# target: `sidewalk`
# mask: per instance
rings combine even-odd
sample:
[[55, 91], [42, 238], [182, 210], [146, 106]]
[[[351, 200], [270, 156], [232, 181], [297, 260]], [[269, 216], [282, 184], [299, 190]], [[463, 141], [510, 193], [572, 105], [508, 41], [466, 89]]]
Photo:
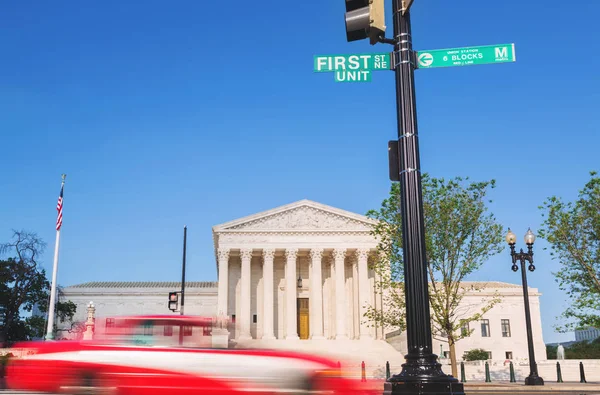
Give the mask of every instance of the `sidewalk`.
[[[511, 383], [507, 381], [500, 381], [491, 383], [479, 382], [468, 382], [464, 383], [464, 390], [467, 395], [471, 393], [514, 393], [512, 394], [527, 393], [533, 394], [540, 393], [553, 393], [560, 394], [565, 393], [594, 395], [596, 394], [600, 395], [600, 382], [590, 382], [586, 383], [572, 382], [559, 383], [553, 382], [546, 382], [544, 386], [525, 386], [523, 382]], [[372, 379], [362, 384], [362, 387], [374, 393], [379, 390], [383, 391], [384, 380]]]
[[464, 383], [465, 393], [472, 392], [505, 392], [503, 391], [532, 393], [541, 392], [576, 392], [584, 394], [590, 394], [595, 393], [600, 394], [600, 382], [590, 382], [586, 383], [572, 382], [559, 383], [553, 382], [547, 382], [542, 386], [526, 386], [522, 383], [498, 382], [494, 383], [476, 382], [469, 382]]

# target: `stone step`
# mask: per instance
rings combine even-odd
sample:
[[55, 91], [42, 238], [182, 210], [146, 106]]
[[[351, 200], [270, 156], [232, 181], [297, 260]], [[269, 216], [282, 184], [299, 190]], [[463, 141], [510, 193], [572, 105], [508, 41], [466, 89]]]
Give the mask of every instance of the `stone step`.
[[368, 339], [358, 340], [332, 340], [322, 339], [300, 340], [259, 340], [253, 339], [238, 343], [238, 347], [281, 349], [320, 355], [334, 360], [338, 360], [342, 366], [346, 371], [353, 371], [359, 376], [362, 362], [365, 361], [365, 370], [368, 377], [385, 377], [385, 361], [389, 361], [395, 365], [401, 365], [404, 360], [404, 356], [385, 341]]

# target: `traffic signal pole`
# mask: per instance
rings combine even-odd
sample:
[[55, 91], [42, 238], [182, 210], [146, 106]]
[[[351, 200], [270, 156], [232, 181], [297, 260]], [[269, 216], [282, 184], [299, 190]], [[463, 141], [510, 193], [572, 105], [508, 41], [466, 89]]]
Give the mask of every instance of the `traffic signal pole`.
[[185, 290], [185, 283], [186, 261], [186, 253], [187, 231], [187, 226], [184, 226], [183, 248], [182, 271], [181, 295], [180, 314], [184, 316], [184, 310]]
[[463, 385], [454, 377], [444, 374], [432, 349], [432, 339], [425, 243], [425, 234], [416, 106], [414, 72], [416, 65], [416, 57], [412, 47], [410, 12], [402, 8], [406, 1], [393, 0], [393, 20], [394, 39], [381, 38], [381, 42], [394, 44], [393, 63], [395, 75], [398, 139], [398, 176], [401, 188], [400, 211], [402, 215], [402, 239], [404, 264], [407, 337], [408, 352], [402, 371], [386, 380], [383, 394], [464, 394]]

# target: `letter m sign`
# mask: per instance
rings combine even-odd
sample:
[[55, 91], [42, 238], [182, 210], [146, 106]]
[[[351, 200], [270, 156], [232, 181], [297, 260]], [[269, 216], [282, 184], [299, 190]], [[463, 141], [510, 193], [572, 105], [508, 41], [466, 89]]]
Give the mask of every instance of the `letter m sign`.
[[496, 47], [495, 50], [495, 57], [497, 60], [500, 59], [507, 59], [508, 57], [508, 49], [505, 45], [504, 47]]

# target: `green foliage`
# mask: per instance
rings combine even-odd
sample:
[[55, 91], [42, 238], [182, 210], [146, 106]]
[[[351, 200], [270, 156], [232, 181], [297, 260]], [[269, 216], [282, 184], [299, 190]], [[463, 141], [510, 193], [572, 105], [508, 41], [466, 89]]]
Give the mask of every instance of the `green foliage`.
[[402, 240], [401, 217], [398, 205], [400, 193], [400, 187], [398, 183], [393, 183], [389, 197], [384, 200], [379, 210], [370, 210], [366, 215], [378, 221], [371, 232], [379, 241], [377, 248], [377, 258], [369, 264], [377, 275], [375, 285], [376, 291], [382, 298], [383, 309], [377, 309], [373, 306], [368, 306], [365, 315], [370, 323], [375, 323], [389, 329], [398, 329], [403, 332], [406, 328], [404, 313], [405, 309], [403, 280], [404, 276], [402, 257]]
[[600, 327], [600, 178], [596, 172], [590, 172], [591, 178], [579, 192], [576, 202], [564, 202], [558, 197], [554, 196], [547, 199], [540, 208], [543, 213], [544, 221], [539, 235], [547, 240], [551, 247], [551, 256], [561, 262], [561, 270], [554, 274], [561, 290], [566, 291], [571, 304], [562, 314], [564, 324], [556, 328], [563, 332], [588, 327]]
[[[38, 258], [44, 250], [46, 244], [34, 233], [23, 231], [14, 231], [12, 242], [0, 244], [0, 253], [10, 255], [9, 257], [0, 261], [0, 303], [5, 307], [4, 316], [4, 323], [0, 335], [5, 347], [17, 341], [26, 340], [42, 336], [45, 332], [45, 319], [41, 317], [31, 317], [23, 319], [22, 312], [31, 312], [34, 305], [38, 305], [42, 312], [46, 312], [49, 298], [50, 286], [44, 270], [38, 267]], [[72, 319], [75, 313], [76, 307], [71, 301], [59, 302], [54, 306], [59, 320], [63, 322]]]
[[483, 290], [474, 286], [468, 289], [461, 286], [462, 281], [470, 274], [476, 271], [493, 255], [502, 251], [503, 247], [502, 226], [497, 223], [493, 214], [487, 212], [486, 197], [489, 188], [495, 188], [495, 181], [465, 183], [469, 179], [456, 178], [452, 180], [436, 179], [425, 176], [423, 182], [424, 189], [427, 193], [424, 203], [424, 210], [426, 217], [426, 232], [428, 267], [430, 278], [430, 301], [432, 308], [434, 332], [446, 334], [449, 342], [453, 343], [472, 334], [461, 331], [462, 326], [481, 319], [483, 315], [499, 302], [499, 298], [495, 297], [488, 299], [481, 310], [473, 312], [470, 307], [461, 309], [460, 302], [466, 293]]
[[588, 342], [585, 341], [572, 344], [569, 347], [565, 348], [565, 359], [600, 359], [600, 342]]
[[554, 346], [548, 345], [546, 347], [547, 358], [548, 360], [557, 359], [557, 352], [558, 346]]
[[[460, 303], [467, 292], [476, 292], [482, 290], [475, 287], [467, 289], [461, 285], [465, 277], [479, 269], [488, 258], [502, 250], [502, 227], [488, 210], [487, 190], [495, 187], [495, 181], [473, 182], [459, 177], [449, 180], [433, 178], [424, 173], [422, 180], [428, 266], [433, 332], [443, 336], [447, 339], [452, 350], [456, 341], [470, 335], [472, 331], [460, 331], [463, 325], [478, 320], [500, 300], [497, 296], [485, 299], [483, 308], [474, 311], [471, 306], [461, 308]], [[368, 211], [367, 216], [378, 221], [371, 233], [379, 240], [377, 260], [371, 264], [377, 275], [376, 288], [383, 297], [384, 308], [379, 311], [372, 306], [368, 307], [367, 317], [383, 327], [405, 330], [404, 318], [405, 310], [403, 284], [402, 228], [399, 204], [401, 193], [399, 182], [391, 186], [390, 196], [384, 200], [380, 209]], [[451, 352], [453, 371], [456, 370], [456, 356]]]
[[479, 348], [480, 349], [474, 349], [467, 351], [463, 354], [463, 360], [468, 361], [488, 360], [488, 355], [487, 351], [484, 350]]

